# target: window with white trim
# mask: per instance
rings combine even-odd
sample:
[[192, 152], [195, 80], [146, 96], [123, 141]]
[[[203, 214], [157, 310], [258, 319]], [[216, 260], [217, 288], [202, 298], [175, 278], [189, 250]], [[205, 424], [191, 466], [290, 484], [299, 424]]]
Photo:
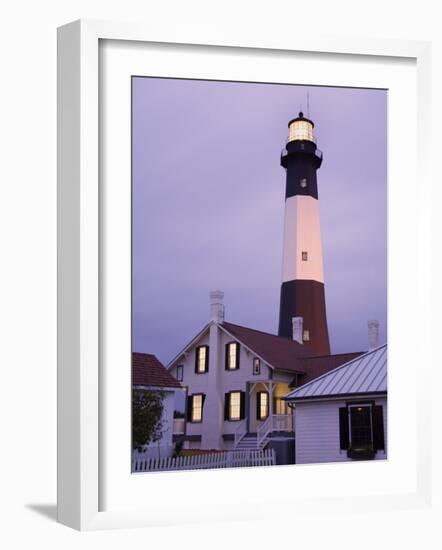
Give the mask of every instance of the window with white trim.
[[177, 381], [182, 382], [183, 380], [183, 365], [178, 365], [176, 368], [176, 377]]
[[209, 359], [209, 346], [205, 345], [196, 347], [195, 368], [195, 372], [200, 374], [208, 371]]
[[191, 396], [191, 409], [190, 422], [202, 422], [203, 412], [203, 394], [195, 394]]
[[241, 392], [237, 391], [233, 391], [235, 392], [230, 392], [229, 415], [229, 419], [232, 420], [239, 420], [241, 416]]
[[269, 395], [267, 391], [261, 391], [257, 393], [257, 420], [265, 420], [269, 415]]
[[253, 360], [253, 375], [260, 375], [261, 373], [261, 362], [259, 358], [255, 357]]
[[243, 391], [236, 390], [225, 393], [224, 412], [224, 420], [231, 421], [237, 421], [245, 419], [245, 392]]
[[231, 342], [226, 345], [226, 370], [235, 370], [239, 369], [239, 361], [240, 357], [239, 354], [240, 348], [238, 342]]
[[308, 252], [306, 251], [302, 251], [302, 261], [308, 261]]
[[373, 449], [373, 441], [372, 418], [371, 405], [349, 405], [349, 411], [350, 445], [353, 450], [364, 449]]
[[378, 451], [385, 451], [384, 423], [383, 414], [383, 404], [377, 404], [374, 402], [359, 402], [347, 403], [347, 406], [339, 408], [339, 427], [340, 449], [347, 451], [347, 456], [352, 459], [373, 459]]

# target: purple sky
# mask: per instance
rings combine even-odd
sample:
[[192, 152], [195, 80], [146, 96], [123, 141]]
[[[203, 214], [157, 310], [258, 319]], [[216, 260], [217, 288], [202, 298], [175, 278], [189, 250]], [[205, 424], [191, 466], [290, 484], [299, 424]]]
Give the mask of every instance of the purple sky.
[[298, 114], [301, 103], [306, 113], [306, 91], [310, 92], [310, 116], [314, 121], [318, 148], [324, 152], [324, 161], [318, 172], [327, 313], [332, 353], [367, 349], [367, 319], [380, 320], [380, 344], [386, 341], [387, 305], [387, 91], [167, 79], [133, 78], [133, 351], [153, 353], [166, 364], [208, 321], [209, 290], [220, 289], [225, 292], [226, 320], [276, 334], [278, 320], [282, 257], [285, 171], [279, 164], [280, 151], [287, 138], [287, 122]]

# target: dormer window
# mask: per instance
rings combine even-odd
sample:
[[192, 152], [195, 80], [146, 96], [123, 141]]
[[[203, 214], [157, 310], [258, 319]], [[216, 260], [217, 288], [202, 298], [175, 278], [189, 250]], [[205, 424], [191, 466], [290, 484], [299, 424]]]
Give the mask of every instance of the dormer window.
[[196, 347], [195, 364], [195, 372], [199, 374], [208, 372], [209, 360], [209, 346], [205, 345]]
[[239, 352], [241, 348], [237, 342], [231, 342], [226, 345], [226, 370], [235, 370], [239, 369], [240, 356]]

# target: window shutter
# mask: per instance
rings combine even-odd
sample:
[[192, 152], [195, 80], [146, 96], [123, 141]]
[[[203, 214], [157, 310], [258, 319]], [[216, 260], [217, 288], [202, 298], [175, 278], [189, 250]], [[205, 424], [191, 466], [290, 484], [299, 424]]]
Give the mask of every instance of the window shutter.
[[230, 398], [230, 393], [225, 393], [224, 406], [224, 420], [229, 420]]
[[345, 407], [339, 409], [339, 414], [340, 436], [340, 449], [348, 450], [349, 446], [349, 430], [348, 413], [348, 409]]
[[228, 342], [225, 346], [225, 370], [228, 370], [229, 352], [229, 344]]
[[204, 405], [206, 397], [206, 394], [203, 393], [202, 396], [201, 414], [201, 421], [203, 421], [204, 417]]
[[383, 407], [379, 405], [372, 406], [372, 415], [373, 437], [373, 447], [375, 451], [385, 449], [384, 433], [383, 412]]
[[206, 351], [205, 360], [205, 372], [208, 372], [209, 368], [209, 346], [205, 346]]
[[186, 415], [187, 421], [191, 421], [192, 419], [192, 412], [193, 396], [191, 395], [190, 394], [187, 398], [187, 402]]
[[240, 367], [240, 347], [239, 343], [236, 343], [236, 368], [239, 369]]
[[245, 417], [245, 401], [246, 395], [244, 391], [241, 391], [240, 394], [240, 418], [242, 421]]

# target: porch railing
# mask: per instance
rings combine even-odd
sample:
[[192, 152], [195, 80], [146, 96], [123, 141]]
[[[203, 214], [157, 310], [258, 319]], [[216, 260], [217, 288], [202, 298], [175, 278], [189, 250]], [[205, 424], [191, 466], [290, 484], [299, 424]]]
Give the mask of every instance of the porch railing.
[[273, 431], [289, 431], [289, 432], [293, 431], [293, 414], [283, 414], [279, 415], [277, 414], [272, 416], [273, 420]]
[[293, 415], [291, 414], [281, 415], [275, 414], [269, 416], [257, 429], [257, 447], [260, 448], [265, 445], [265, 441], [269, 434], [276, 431], [293, 431]]

